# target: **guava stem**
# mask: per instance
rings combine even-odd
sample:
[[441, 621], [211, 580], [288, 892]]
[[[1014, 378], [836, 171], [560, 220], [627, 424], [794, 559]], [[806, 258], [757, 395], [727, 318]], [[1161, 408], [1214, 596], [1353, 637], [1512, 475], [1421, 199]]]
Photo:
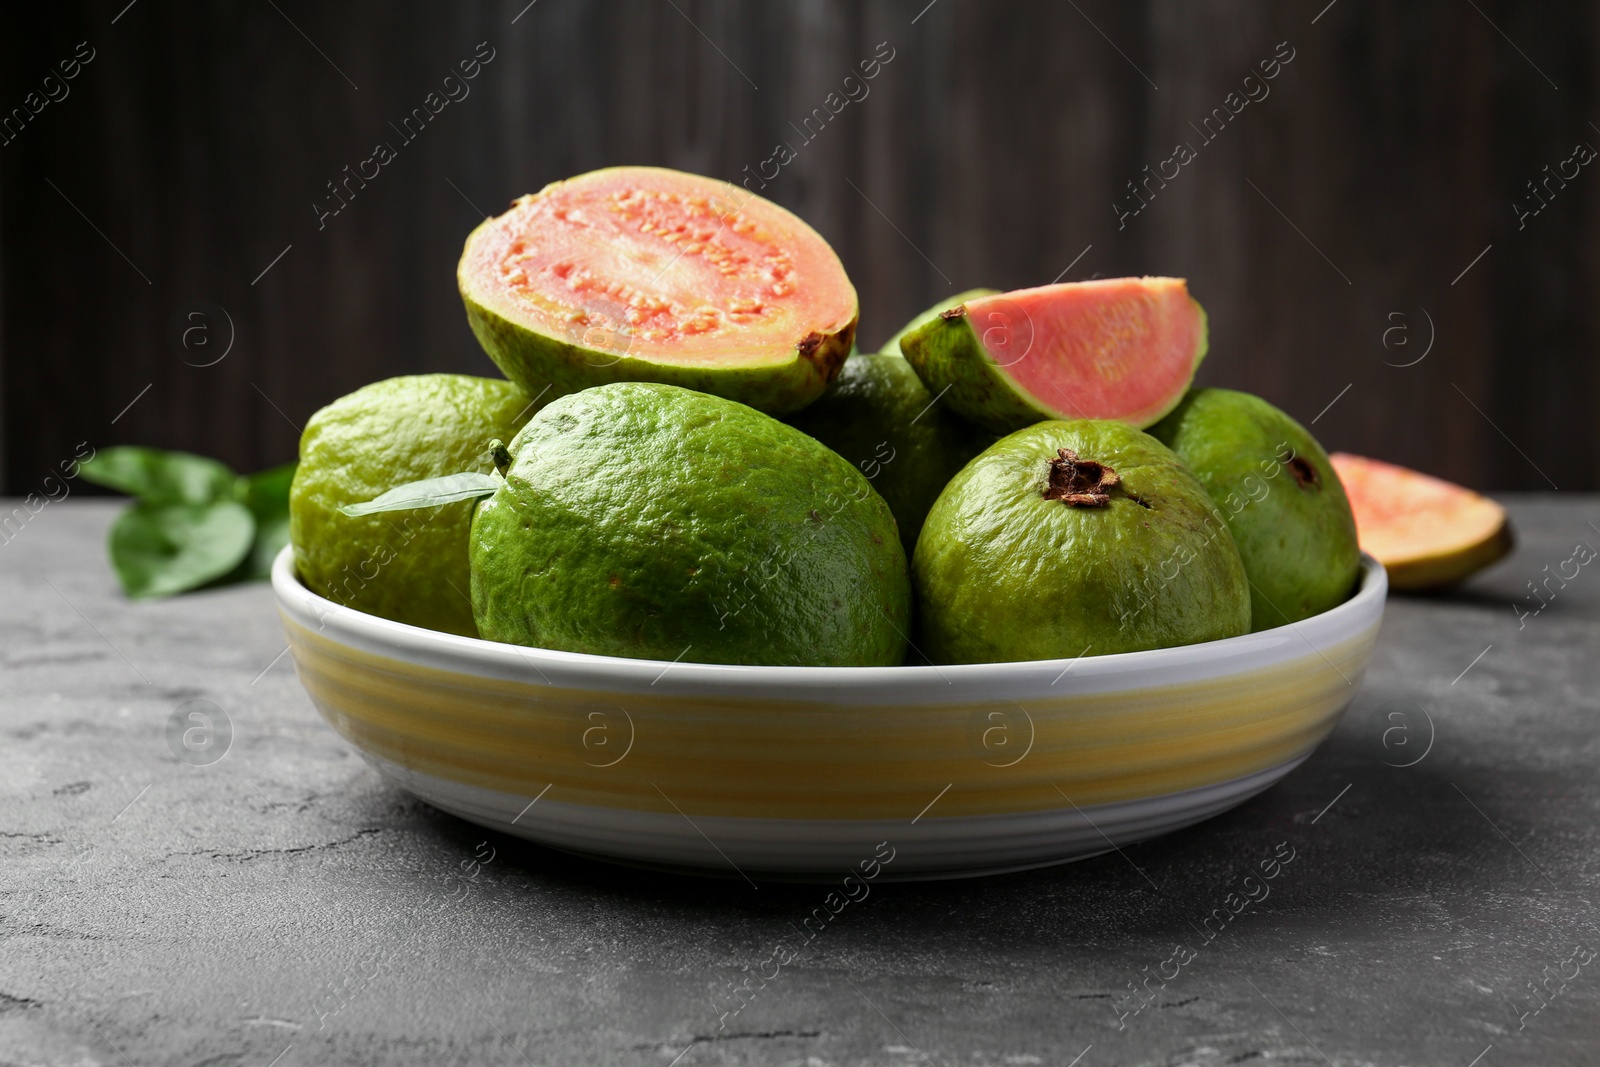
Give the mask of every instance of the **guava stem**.
[[512, 462], [512, 457], [505, 445], [499, 439], [495, 439], [490, 442], [489, 450], [494, 463], [501, 476], [505, 476]]

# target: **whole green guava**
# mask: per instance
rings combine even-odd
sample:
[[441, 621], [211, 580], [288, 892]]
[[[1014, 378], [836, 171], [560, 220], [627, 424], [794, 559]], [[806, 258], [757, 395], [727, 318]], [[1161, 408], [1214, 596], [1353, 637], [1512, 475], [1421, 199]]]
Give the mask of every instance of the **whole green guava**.
[[908, 555], [913, 551], [925, 516], [948, 480], [996, 438], [962, 419], [935, 400], [903, 357], [884, 353], [854, 353], [821, 399], [787, 420], [857, 466], [887, 502], [898, 524], [900, 538]]
[[988, 662], [1064, 658], [1145, 650], [1238, 636], [1250, 629], [1250, 596], [1237, 548], [1203, 487], [1175, 455], [1155, 439], [1118, 421], [1077, 420], [1040, 422], [1002, 438], [955, 475], [930, 511], [912, 560], [920, 626], [917, 649], [937, 663]]
[[467, 501], [422, 510], [347, 517], [338, 508], [363, 502], [403, 483], [470, 470], [488, 472], [494, 468], [486, 449], [492, 438], [510, 439], [536, 408], [523, 391], [509, 381], [450, 374], [395, 377], [363, 387], [314, 413], [302, 434], [299, 463], [290, 490], [290, 538], [300, 579], [315, 593], [355, 609], [404, 623], [476, 637], [468, 591], [467, 545], [474, 503]]
[[1208, 388], [1189, 392], [1176, 409], [1148, 432], [1170, 446], [1189, 465], [1219, 507], [1239, 549], [1251, 590], [1253, 626], [1257, 631], [1292, 623], [1335, 607], [1350, 595], [1360, 573], [1360, 552], [1354, 520], [1344, 489], [1325, 451], [1308, 431], [1284, 412], [1255, 395], [1224, 389]]
[[670, 385], [631, 382], [605, 385], [561, 397], [538, 414], [513, 441], [503, 486], [479, 505], [473, 524], [470, 555], [473, 607], [479, 630], [485, 638], [550, 649], [635, 658], [708, 663], [839, 666], [897, 665], [903, 661], [909, 627], [910, 593], [906, 561], [889, 508], [858, 469], [807, 435], [743, 404]]

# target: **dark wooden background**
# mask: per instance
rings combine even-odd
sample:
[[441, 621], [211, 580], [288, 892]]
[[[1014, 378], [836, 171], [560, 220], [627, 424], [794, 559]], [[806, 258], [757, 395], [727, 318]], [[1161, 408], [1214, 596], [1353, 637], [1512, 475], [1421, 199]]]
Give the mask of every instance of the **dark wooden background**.
[[[768, 194], [810, 220], [836, 247], [862, 294], [862, 341], [875, 345], [918, 308], [958, 289], [1135, 273], [1183, 275], [1211, 314], [1212, 350], [1201, 380], [1257, 391], [1310, 424], [1327, 445], [1398, 460], [1481, 488], [1599, 488], [1600, 166], [1588, 166], [1520, 230], [1511, 205], [1581, 140], [1600, 147], [1596, 6], [1498, 0], [1118, 3], [1111, 0], [901, 0], [738, 3], [684, 0], [320, 4], [297, 0], [190, 3], [8, 5], [0, 19], [0, 108], [12, 109], [85, 39], [97, 57], [0, 152], [0, 358], [4, 491], [27, 493], [80, 443], [148, 443], [209, 453], [247, 471], [293, 458], [299, 425], [322, 404], [377, 377], [429, 370], [494, 373], [467, 330], [453, 278], [462, 240], [478, 219], [552, 180], [608, 164], [653, 162], [736, 180], [885, 40], [895, 59], [774, 181]], [[496, 52], [465, 100], [452, 104], [320, 232], [312, 205], [345, 164], [353, 165], [483, 40]], [[1120, 233], [1110, 205], [1147, 163], [1153, 167], [1285, 40], [1296, 58]], [[172, 339], [174, 321], [209, 328], [212, 347], [186, 349]]]

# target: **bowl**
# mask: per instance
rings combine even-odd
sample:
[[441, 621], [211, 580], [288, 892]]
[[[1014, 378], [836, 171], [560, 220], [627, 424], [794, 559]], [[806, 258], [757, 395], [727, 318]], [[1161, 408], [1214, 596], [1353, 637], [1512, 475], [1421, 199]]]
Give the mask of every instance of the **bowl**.
[[861, 870], [883, 880], [956, 877], [1023, 869], [1080, 859], [1205, 820], [1263, 791], [1301, 763], [1332, 730], [1360, 684], [1382, 620], [1387, 581], [1382, 565], [1365, 556], [1356, 595], [1332, 610], [1293, 625], [1213, 642], [1134, 653], [1012, 663], [866, 668], [740, 666], [637, 660], [542, 650], [434, 632], [362, 613], [317, 596], [299, 582], [288, 547], [275, 560], [271, 579], [299, 678], [322, 715], [383, 777], [430, 804], [472, 822], [548, 846], [614, 861], [750, 879], [832, 879]]

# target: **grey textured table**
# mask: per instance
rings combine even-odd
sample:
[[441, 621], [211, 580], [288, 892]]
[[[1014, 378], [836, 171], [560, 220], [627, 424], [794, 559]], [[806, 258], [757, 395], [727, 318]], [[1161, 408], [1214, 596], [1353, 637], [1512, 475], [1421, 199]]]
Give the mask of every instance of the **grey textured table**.
[[[733, 993], [823, 896], [823, 887], [683, 879], [582, 861], [494, 835], [432, 810], [382, 783], [318, 717], [293, 676], [268, 589], [258, 585], [135, 605], [120, 599], [102, 555], [110, 504], [51, 503], [0, 548], [0, 657], [0, 1063], [301, 1065], [358, 1063], [443, 1064], [1053, 1064], [1567, 1064], [1600, 1062], [1600, 942], [1595, 906], [1600, 795], [1600, 566], [1583, 566], [1540, 614], [1519, 619], [1513, 605], [1584, 542], [1600, 548], [1600, 498], [1515, 497], [1518, 553], [1448, 598], [1391, 600], [1378, 651], [1356, 702], [1337, 732], [1296, 774], [1243, 807], [1197, 828], [1074, 865], [976, 881], [876, 886], [771, 982]], [[232, 734], [227, 755], [206, 767], [180, 763], [168, 741], [169, 719], [195, 699], [216, 704]], [[1203, 938], [1202, 923], [1282, 841], [1296, 854], [1266, 897]]]

